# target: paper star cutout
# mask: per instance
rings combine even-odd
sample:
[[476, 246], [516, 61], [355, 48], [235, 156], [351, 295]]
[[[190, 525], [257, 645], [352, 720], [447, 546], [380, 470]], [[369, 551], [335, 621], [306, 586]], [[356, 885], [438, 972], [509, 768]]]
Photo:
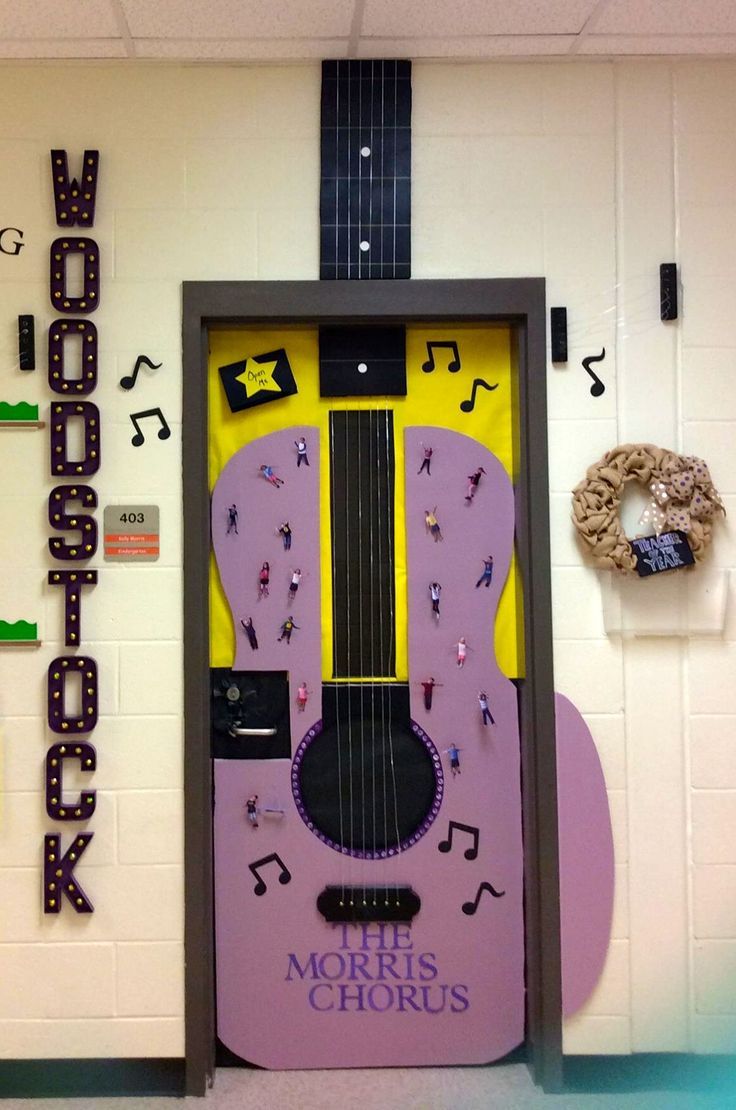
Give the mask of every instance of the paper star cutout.
[[282, 393], [281, 386], [275, 381], [274, 374], [278, 364], [277, 360], [266, 362], [257, 362], [252, 359], [247, 359], [245, 369], [240, 375], [236, 376], [235, 381], [241, 382], [249, 399], [260, 391]]

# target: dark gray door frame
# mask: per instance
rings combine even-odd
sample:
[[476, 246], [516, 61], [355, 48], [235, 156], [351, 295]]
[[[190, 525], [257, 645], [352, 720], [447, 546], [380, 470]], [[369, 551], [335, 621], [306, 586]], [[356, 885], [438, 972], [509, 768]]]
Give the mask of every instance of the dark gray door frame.
[[560, 1089], [562, 1079], [560, 952], [555, 729], [553, 694], [547, 455], [545, 284], [541, 278], [489, 280], [186, 282], [183, 286], [183, 480], [184, 558], [186, 1085], [187, 1094], [202, 1095], [213, 1070], [215, 1033], [212, 838], [212, 785], [210, 755], [208, 566], [210, 542], [207, 435], [207, 395], [208, 331], [211, 326], [434, 321], [505, 323], [513, 326], [519, 403], [519, 476], [517, 486], [517, 548], [523, 581], [526, 676], [519, 684], [521, 725], [528, 1059], [534, 1079], [548, 1091]]

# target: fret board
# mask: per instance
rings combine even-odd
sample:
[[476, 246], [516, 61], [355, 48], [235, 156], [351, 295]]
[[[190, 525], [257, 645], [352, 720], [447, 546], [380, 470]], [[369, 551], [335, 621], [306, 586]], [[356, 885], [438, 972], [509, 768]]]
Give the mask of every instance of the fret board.
[[354, 410], [330, 412], [331, 472], [331, 512], [333, 588], [333, 677], [338, 678], [391, 677], [395, 675], [395, 575], [393, 506], [395, 477], [393, 414], [390, 410]]
[[411, 277], [411, 62], [405, 60], [323, 61], [322, 66], [321, 132], [320, 271], [321, 279], [388, 279]]

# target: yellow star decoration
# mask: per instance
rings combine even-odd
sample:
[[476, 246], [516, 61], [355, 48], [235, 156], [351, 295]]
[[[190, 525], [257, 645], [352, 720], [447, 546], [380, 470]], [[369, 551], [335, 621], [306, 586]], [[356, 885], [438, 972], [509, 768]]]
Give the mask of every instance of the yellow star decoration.
[[264, 363], [256, 362], [252, 359], [247, 359], [245, 369], [240, 375], [236, 376], [235, 380], [243, 384], [248, 399], [260, 391], [281, 392], [281, 388], [273, 377], [278, 364], [276, 360]]

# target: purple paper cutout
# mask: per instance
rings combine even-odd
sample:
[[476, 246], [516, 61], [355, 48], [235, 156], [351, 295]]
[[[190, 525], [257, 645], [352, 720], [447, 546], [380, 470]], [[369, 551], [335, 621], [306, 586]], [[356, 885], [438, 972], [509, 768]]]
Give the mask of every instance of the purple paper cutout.
[[81, 914], [93, 913], [93, 906], [74, 876], [74, 869], [93, 837], [93, 832], [84, 832], [76, 835], [62, 857], [61, 852], [61, 834], [44, 835], [44, 914], [58, 914], [61, 909], [62, 898], [66, 897], [76, 912]]
[[54, 820], [65, 821], [84, 821], [91, 817], [96, 807], [96, 790], [84, 790], [75, 802], [63, 802], [63, 769], [65, 760], [74, 759], [79, 762], [81, 771], [91, 773], [96, 770], [96, 751], [93, 745], [86, 742], [79, 743], [67, 742], [52, 745], [47, 752], [46, 761], [46, 808], [48, 816]]
[[57, 486], [50, 492], [48, 506], [48, 517], [50, 525], [57, 531], [77, 531], [81, 534], [79, 540], [72, 542], [53, 538], [48, 540], [49, 549], [54, 558], [61, 561], [81, 561], [93, 557], [97, 550], [98, 538], [97, 522], [94, 517], [85, 513], [66, 513], [66, 507], [69, 502], [77, 502], [88, 508], [97, 508], [97, 492], [88, 485], [81, 484], [72, 486]]
[[66, 149], [52, 149], [50, 153], [54, 200], [57, 225], [65, 228], [77, 225], [87, 228], [94, 225], [96, 194], [99, 165], [99, 150], [84, 150], [80, 178], [69, 178], [67, 154]]
[[[96, 325], [90, 320], [71, 320], [57, 319], [50, 326], [48, 336], [48, 383], [51, 390], [58, 394], [70, 394], [85, 395], [91, 393], [97, 387], [98, 361], [98, 335]], [[77, 378], [65, 378], [65, 341], [74, 336], [81, 336], [81, 354], [80, 373]]]
[[[96, 727], [98, 712], [97, 666], [94, 660], [85, 656], [58, 657], [51, 662], [48, 669], [48, 724], [53, 732], [69, 736], [89, 733]], [[65, 689], [67, 678], [72, 674], [78, 675], [81, 683], [81, 714], [77, 717], [66, 717], [65, 712]]]
[[[50, 469], [53, 477], [93, 476], [98, 470], [101, 462], [100, 421], [99, 410], [95, 404], [86, 402], [55, 402], [51, 405], [50, 416]], [[69, 460], [67, 454], [67, 423], [71, 418], [84, 420], [84, 457], [80, 460]]]
[[[499, 672], [493, 653], [494, 616], [514, 545], [514, 492], [500, 461], [474, 440], [442, 429], [417, 428], [406, 431], [406, 514], [397, 515], [396, 528], [406, 527], [409, 610], [409, 676], [412, 684], [433, 673], [440, 682], [430, 716], [424, 711], [421, 685], [411, 685], [411, 717], [429, 731], [438, 750], [455, 740], [463, 749], [463, 774], [445, 783], [440, 821], [407, 850], [385, 859], [357, 859], [328, 849], [296, 815], [291, 786], [291, 760], [214, 760], [217, 805], [214, 810], [218, 1036], [231, 1050], [258, 1065], [273, 1068], [397, 1066], [484, 1063], [504, 1055], [524, 1039], [523, 863], [516, 690]], [[251, 652], [241, 628], [238, 649], [244, 670], [258, 662], [275, 607], [275, 630], [282, 619], [275, 583], [288, 584], [274, 566], [319, 569], [319, 484], [292, 488], [307, 470], [282, 466], [297, 428], [244, 447], [225, 468], [212, 495], [212, 531], [220, 575], [232, 605], [256, 621], [261, 649]], [[290, 954], [303, 963], [326, 958], [329, 975], [341, 957], [362, 951], [359, 927], [347, 927], [347, 949], [342, 949], [342, 932], [320, 918], [315, 900], [325, 886], [345, 883], [367, 887], [410, 884], [422, 899], [422, 909], [405, 935], [415, 953], [434, 953], [438, 980], [417, 986], [404, 971], [403, 982], [364, 982], [363, 993], [375, 992], [376, 1007], [354, 1002], [360, 978], [347, 972], [338, 983], [289, 976]], [[297, 685], [303, 677], [313, 693], [304, 714], [292, 715], [292, 737], [304, 737], [321, 719], [320, 613], [311, 607], [291, 645], [266, 645], [288, 659], [293, 705]], [[243, 843], [252, 835], [262, 856], [275, 852], [290, 866], [291, 882], [254, 899], [252, 877], [243, 861]], [[417, 478], [419, 441], [436, 445], [431, 483], [448, 502], [438, 514], [445, 539], [436, 545], [424, 531], [426, 473]], [[446, 830], [443, 817], [482, 828], [478, 858], [437, 851]], [[398, 988], [436, 1005], [446, 989], [445, 1008], [417, 1011], [396, 1001]], [[464, 915], [462, 907], [489, 879], [504, 897], [485, 896], [477, 915]], [[256, 603], [257, 568], [265, 557], [271, 562], [271, 597]], [[278, 491], [252, 474], [264, 461], [278, 467], [287, 484]], [[264, 814], [256, 832], [247, 828], [243, 801], [258, 793]], [[475, 591], [479, 561], [492, 552], [496, 563], [492, 586]], [[427, 583], [435, 578], [443, 583], [442, 616], [437, 625], [427, 599]], [[463, 633], [474, 648], [464, 669], [456, 668], [451, 642]], [[464, 502], [468, 476], [480, 464], [487, 470], [471, 509]], [[476, 696], [481, 688], [488, 693], [497, 725], [483, 729]], [[294, 527], [293, 549], [285, 552], [275, 529], [287, 516]], [[240, 536], [227, 535], [227, 506], [238, 504]], [[304, 637], [317, 630], [316, 650], [306, 651]], [[265, 817], [268, 803], [285, 811], [277, 820]], [[339, 1009], [341, 986], [353, 1001]], [[396, 1004], [385, 1010], [390, 990]]]
[[[50, 248], [50, 298], [54, 309], [67, 315], [94, 312], [99, 305], [100, 295], [99, 260], [99, 246], [92, 238], [62, 237], [53, 241]], [[80, 252], [83, 256], [83, 289], [81, 297], [73, 297], [68, 294], [66, 287], [66, 261], [69, 255]]]
[[[235, 633], [234, 669], [266, 671], [289, 669], [292, 737], [302, 736], [308, 719], [321, 716], [321, 696], [310, 698], [307, 721], [295, 708], [297, 687], [303, 678], [309, 690], [321, 692], [321, 660], [320, 595], [321, 573], [319, 519], [319, 454], [318, 429], [307, 426], [293, 426], [246, 444], [226, 463], [213, 489], [211, 505], [211, 533], [219, 574], [232, 616]], [[310, 466], [294, 467], [294, 440], [303, 435], [310, 446]], [[240, 620], [250, 616], [256, 626], [259, 646], [257, 654], [252, 651]], [[259, 600], [259, 571], [264, 560], [270, 563], [269, 596]], [[288, 645], [286, 639], [278, 643], [281, 626], [290, 613], [299, 628]], [[271, 465], [278, 476], [285, 476], [283, 485], [278, 488], [264, 479], [259, 469], [262, 464]], [[229, 506], [236, 504], [239, 509], [239, 533], [227, 532]], [[289, 586], [293, 569], [300, 568], [302, 577], [295, 601], [289, 601]], [[278, 527], [288, 519], [292, 530], [291, 548], [285, 551]]]
[[594, 741], [585, 721], [575, 706], [562, 694], [555, 694], [558, 794], [562, 1000], [564, 1016], [568, 1017], [580, 1009], [595, 988], [606, 960], [611, 928], [614, 888], [614, 856], [612, 831], [604, 776]]
[[97, 585], [97, 570], [75, 571], [48, 571], [48, 584], [54, 586], [63, 586], [65, 591], [64, 608], [65, 645], [70, 646], [78, 646], [81, 640], [81, 592], [84, 586]]

